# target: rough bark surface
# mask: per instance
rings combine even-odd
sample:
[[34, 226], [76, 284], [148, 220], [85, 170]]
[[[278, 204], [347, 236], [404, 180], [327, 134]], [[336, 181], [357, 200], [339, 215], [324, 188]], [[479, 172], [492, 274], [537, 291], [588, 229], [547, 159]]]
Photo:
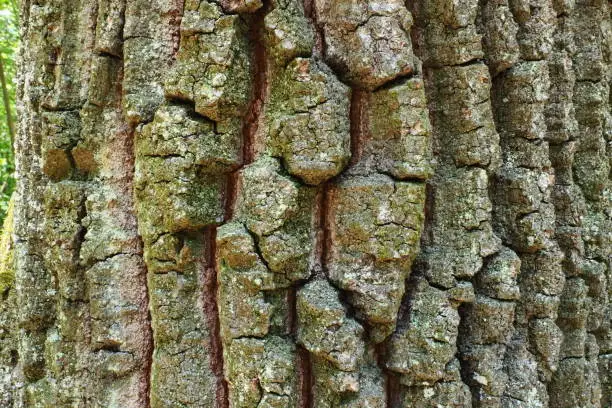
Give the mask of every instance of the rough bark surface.
[[13, 226], [7, 224], [0, 254], [0, 403], [3, 407], [434, 408], [612, 408], [612, 216], [610, 91], [612, 44], [611, 7], [606, 0], [152, 0], [23, 0], [17, 152], [18, 185]]

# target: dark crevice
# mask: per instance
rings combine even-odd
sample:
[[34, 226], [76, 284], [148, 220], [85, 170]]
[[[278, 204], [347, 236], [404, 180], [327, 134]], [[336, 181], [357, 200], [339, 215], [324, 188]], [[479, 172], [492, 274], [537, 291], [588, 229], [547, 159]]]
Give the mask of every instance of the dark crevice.
[[270, 12], [271, 6], [268, 2], [250, 17], [247, 36], [252, 50], [252, 78], [253, 82], [252, 93], [242, 124], [242, 153], [241, 167], [228, 175], [227, 184], [224, 196], [224, 222], [228, 222], [233, 218], [236, 198], [238, 191], [238, 180], [241, 169], [250, 164], [255, 160], [257, 153], [257, 137], [264, 105], [268, 92], [268, 58], [264, 41], [264, 18]]
[[412, 272], [410, 276], [405, 281], [405, 287], [406, 289], [401, 301], [398, 313], [395, 333], [396, 332], [401, 332], [408, 329], [412, 312], [412, 306], [411, 301], [414, 297], [419, 283], [419, 279], [424, 279], [424, 271], [426, 266], [424, 261], [417, 259], [413, 265]]
[[314, 30], [315, 36], [315, 41], [313, 49], [313, 56], [323, 58], [326, 54], [324, 33], [319, 25], [316, 11], [315, 0], [303, 0], [305, 16], [309, 19]]
[[441, 69], [451, 67], [467, 67], [475, 65], [479, 65], [484, 63], [484, 60], [480, 58], [473, 58], [469, 60], [461, 63], [459, 63], [446, 65], [438, 64], [433, 64], [425, 66], [423, 67], [426, 69]]
[[184, 12], [184, 8], [185, 0], [179, 0], [174, 3], [178, 6], [178, 9], [172, 10], [168, 24], [173, 30], [172, 34], [173, 44], [172, 54], [171, 59], [173, 63], [176, 59], [176, 56], [180, 48], [181, 40], [181, 24]]
[[287, 305], [287, 329], [294, 340], [294, 342], [297, 337], [297, 287], [295, 285], [287, 289], [286, 299]]
[[[145, 287], [145, 297], [144, 301], [147, 306], [146, 313], [147, 332], [146, 335], [148, 339], [148, 346], [144, 355], [145, 360], [143, 364], [144, 366], [144, 376], [146, 380], [145, 389], [146, 408], [151, 406], [150, 400], [151, 392], [151, 376], [154, 350], [155, 348], [152, 324], [152, 317], [150, 309], [150, 300], [148, 280], [148, 272], [146, 264], [144, 261], [144, 253], [139, 254], [142, 261], [142, 265], [144, 273], [144, 279], [143, 279]], [[144, 249], [144, 244], [141, 237], [139, 235], [139, 247]]]
[[264, 265], [268, 271], [272, 272], [272, 269], [269, 264], [267, 260], [263, 255], [263, 251], [261, 250], [260, 241], [261, 240], [260, 236], [255, 233], [247, 228], [245, 224], [245, 228], [247, 232], [251, 237], [253, 241], [255, 251], [259, 259]]
[[385, 390], [387, 398], [386, 404], [387, 402], [386, 408], [402, 408], [402, 394], [401, 389], [402, 387], [399, 376], [391, 372], [387, 371], [385, 381]]
[[[142, 267], [142, 283], [144, 286], [144, 299], [146, 318], [146, 336], [143, 355], [143, 375], [145, 383], [144, 386], [144, 394], [143, 398], [147, 407], [151, 406], [150, 400], [151, 394], [151, 376], [153, 360], [153, 355], [155, 347], [150, 304], [150, 294], [148, 282], [149, 272], [144, 257], [144, 242], [138, 230], [138, 219], [135, 207], [133, 208], [135, 224], [135, 232], [138, 242], [138, 253], [136, 254], [140, 259]], [[134, 148], [134, 139], [135, 127], [130, 127], [127, 139], [128, 144], [126, 148], [130, 153], [130, 157], [135, 158]], [[128, 182], [130, 189], [133, 195], [134, 182], [133, 184], [135, 169], [135, 160], [132, 160], [130, 164], [131, 168], [129, 174], [130, 178]], [[131, 205], [136, 205], [133, 201]]]
[[121, 345], [119, 342], [113, 341], [108, 341], [103, 344], [102, 344], [98, 347], [97, 347], [92, 350], [94, 353], [97, 352], [104, 351], [114, 353], [122, 353], [131, 354], [131, 353], [121, 350]]
[[385, 90], [389, 90], [394, 88], [405, 84], [412, 79], [419, 76], [420, 73], [415, 69], [408, 73], [401, 75], [399, 75], [391, 79], [369, 91], [372, 92], [376, 92]]
[[461, 381], [469, 387], [472, 399], [472, 403], [474, 406], [478, 406], [478, 400], [477, 396], [479, 395], [480, 391], [479, 387], [474, 384], [473, 377], [475, 373], [470, 366], [464, 357], [463, 349], [469, 349], [470, 345], [469, 343], [464, 344], [463, 340], [469, 336], [470, 328], [468, 317], [469, 313], [467, 309], [471, 305], [463, 303], [459, 306], [458, 311], [460, 322], [458, 329], [456, 358], [460, 366], [460, 373]]
[[[431, 182], [427, 182], [425, 188], [424, 220], [424, 223], [420, 241], [421, 250], [427, 245], [433, 242], [433, 227], [435, 220], [435, 186]], [[413, 271], [415, 268], [413, 265]]]
[[237, 186], [239, 178], [239, 171], [235, 171], [227, 175], [226, 186], [223, 199], [224, 201], [224, 217], [223, 222], [226, 223], [230, 221], [233, 218], [238, 186]]
[[203, 299], [204, 313], [208, 323], [210, 334], [210, 369], [217, 378], [215, 408], [229, 408], [228, 389], [228, 385], [224, 375], [223, 345], [221, 340], [219, 314], [217, 299], [218, 286], [216, 260], [216, 227], [210, 226], [205, 228], [203, 236], [204, 254], [204, 258], [202, 268]]
[[122, 55], [114, 54], [107, 50], [97, 50], [95, 53], [95, 55], [99, 57], [103, 57], [112, 59], [116, 60], [120, 60], [124, 57]]
[[313, 388], [314, 380], [312, 369], [312, 363], [309, 351], [302, 346], [298, 345], [297, 348], [297, 361], [298, 383], [299, 393], [298, 408], [314, 408]]
[[253, 162], [257, 153], [256, 148], [256, 139], [264, 104], [268, 91], [268, 58], [264, 41], [264, 20], [266, 15], [270, 10], [270, 4], [266, 2], [266, 5], [253, 14], [248, 33], [248, 37], [252, 52], [253, 72], [252, 76], [253, 82], [252, 96], [244, 118], [242, 131], [243, 139], [243, 148], [242, 157], [243, 167]]
[[329, 182], [321, 186], [317, 198], [319, 215], [318, 224], [319, 233], [317, 234], [318, 240], [316, 245], [319, 256], [317, 261], [318, 267], [315, 271], [315, 274], [324, 277], [328, 278], [327, 262], [329, 256], [328, 252], [332, 247], [330, 223], [332, 222], [330, 215], [330, 186]]
[[366, 91], [354, 89], [351, 94], [350, 113], [350, 129], [351, 151], [351, 156], [350, 165], [355, 165], [361, 159], [363, 152], [363, 146], [368, 133], [368, 129], [367, 112], [370, 94]]

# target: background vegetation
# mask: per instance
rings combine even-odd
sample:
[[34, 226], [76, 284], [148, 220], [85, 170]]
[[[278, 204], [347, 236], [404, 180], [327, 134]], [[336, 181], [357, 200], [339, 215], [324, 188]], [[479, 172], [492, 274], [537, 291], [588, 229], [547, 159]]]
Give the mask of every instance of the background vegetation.
[[15, 186], [14, 171], [14, 164], [12, 150], [12, 142], [15, 130], [15, 77], [16, 67], [15, 60], [18, 41], [18, 11], [17, 0], [0, 0], [0, 96], [2, 100], [0, 104], [0, 222], [4, 219], [10, 198]]

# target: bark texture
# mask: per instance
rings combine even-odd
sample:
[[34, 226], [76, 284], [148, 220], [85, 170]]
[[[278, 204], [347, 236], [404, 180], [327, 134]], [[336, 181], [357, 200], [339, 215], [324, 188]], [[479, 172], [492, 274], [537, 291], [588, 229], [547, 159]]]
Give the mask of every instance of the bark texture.
[[23, 0], [17, 152], [18, 188], [14, 213], [14, 240], [2, 240], [0, 279], [0, 405], [7, 407], [216, 408], [612, 408], [612, 218], [610, 89], [612, 44], [611, 8], [606, 0], [134, 0]]

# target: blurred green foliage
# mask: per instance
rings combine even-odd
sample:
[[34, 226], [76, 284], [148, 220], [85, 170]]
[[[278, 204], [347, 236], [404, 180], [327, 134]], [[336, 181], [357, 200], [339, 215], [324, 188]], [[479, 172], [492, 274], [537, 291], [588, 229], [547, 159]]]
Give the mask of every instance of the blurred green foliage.
[[[15, 121], [16, 55], [19, 38], [18, 21], [18, 0], [0, 0], [0, 66], [4, 79], [0, 93], [1, 102], [0, 107], [0, 223], [5, 218], [10, 198], [15, 186], [14, 171], [14, 164], [12, 148], [12, 134], [15, 128]], [[8, 112], [5, 108], [8, 104]]]

